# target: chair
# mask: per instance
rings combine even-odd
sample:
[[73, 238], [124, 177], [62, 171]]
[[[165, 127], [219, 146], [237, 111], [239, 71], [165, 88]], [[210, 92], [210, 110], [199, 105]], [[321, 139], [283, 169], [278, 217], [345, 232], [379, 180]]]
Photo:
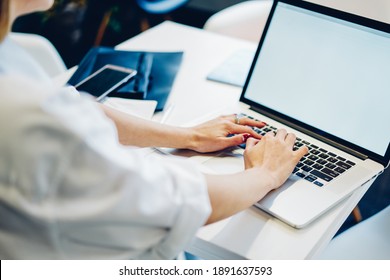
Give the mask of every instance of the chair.
[[33, 34], [12, 32], [10, 35], [10, 38], [22, 47], [29, 53], [31, 54], [47, 73], [50, 77], [54, 77], [60, 74], [65, 72], [67, 69], [64, 62], [59, 54], [56, 49], [49, 40], [39, 35]]
[[369, 259], [374, 260], [383, 259], [390, 260], [390, 205], [384, 209], [367, 219], [341, 233], [333, 239], [318, 258], [321, 259]]
[[260, 0], [256, 1], [247, 1], [233, 5], [218, 12], [209, 18], [204, 25], [203, 29], [225, 35], [243, 39], [258, 42], [260, 38], [270, 11], [273, 1], [271, 0]]

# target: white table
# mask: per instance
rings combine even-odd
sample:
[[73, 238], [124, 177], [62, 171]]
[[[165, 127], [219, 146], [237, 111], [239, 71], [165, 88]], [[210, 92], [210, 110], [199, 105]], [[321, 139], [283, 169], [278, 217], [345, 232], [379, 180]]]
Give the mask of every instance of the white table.
[[[212, 259], [313, 259], [329, 242], [369, 187], [371, 183], [359, 189], [349, 198], [304, 229], [295, 229], [253, 207], [239, 213], [234, 216], [214, 224], [205, 226], [199, 230], [192, 244], [188, 247], [188, 251], [202, 258]], [[184, 51], [183, 62], [175, 82], [167, 104], [175, 104], [174, 110], [167, 122], [176, 125], [184, 124], [237, 103], [242, 88], [227, 85], [206, 80], [207, 74], [237, 50], [244, 49], [255, 49], [256, 45], [250, 42], [234, 39], [211, 33], [198, 29], [170, 22], [165, 22], [119, 45], [118, 49], [129, 50], [174, 51]], [[154, 118], [158, 121], [161, 117], [161, 113], [157, 113]]]

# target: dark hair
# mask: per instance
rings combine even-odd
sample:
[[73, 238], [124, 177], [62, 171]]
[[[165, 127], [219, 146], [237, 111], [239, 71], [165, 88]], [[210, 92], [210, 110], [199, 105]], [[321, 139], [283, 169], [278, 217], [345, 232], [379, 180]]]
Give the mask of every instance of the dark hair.
[[10, 11], [9, 4], [10, 0], [0, 0], [0, 42], [2, 41], [7, 34], [9, 29], [9, 25]]

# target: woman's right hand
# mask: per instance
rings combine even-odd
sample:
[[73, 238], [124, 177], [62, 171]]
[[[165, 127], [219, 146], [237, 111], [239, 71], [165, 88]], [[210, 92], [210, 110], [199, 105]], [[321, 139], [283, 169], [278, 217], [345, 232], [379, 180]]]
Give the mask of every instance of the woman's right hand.
[[296, 137], [293, 133], [289, 133], [284, 129], [280, 129], [276, 134], [270, 132], [263, 136], [261, 140], [249, 138], [246, 143], [246, 148], [244, 154], [245, 169], [247, 169], [259, 167], [265, 170], [274, 180], [273, 188], [276, 188], [282, 185], [290, 175], [296, 165], [303, 156], [308, 153], [308, 148], [304, 145], [294, 152], [293, 148], [296, 138]]

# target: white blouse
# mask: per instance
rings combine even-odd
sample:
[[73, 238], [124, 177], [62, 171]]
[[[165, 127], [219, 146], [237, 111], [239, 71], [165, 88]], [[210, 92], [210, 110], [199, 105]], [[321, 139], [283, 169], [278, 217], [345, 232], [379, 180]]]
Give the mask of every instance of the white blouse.
[[[114, 125], [91, 99], [73, 94], [66, 88], [56, 88], [48, 82], [37, 82], [37, 75], [32, 74], [33, 80], [29, 78], [23, 63], [11, 65], [13, 60], [4, 61], [1, 57], [22, 56], [28, 55], [18, 48], [4, 48], [10, 41], [5, 41], [0, 46], [0, 237], [0, 259], [172, 259], [187, 246], [200, 226], [204, 224], [211, 210], [204, 177], [191, 162], [174, 157], [146, 156], [139, 149], [120, 145]], [[26, 68], [34, 69], [38, 66], [30, 65]], [[23, 67], [18, 73], [18, 67]]]

